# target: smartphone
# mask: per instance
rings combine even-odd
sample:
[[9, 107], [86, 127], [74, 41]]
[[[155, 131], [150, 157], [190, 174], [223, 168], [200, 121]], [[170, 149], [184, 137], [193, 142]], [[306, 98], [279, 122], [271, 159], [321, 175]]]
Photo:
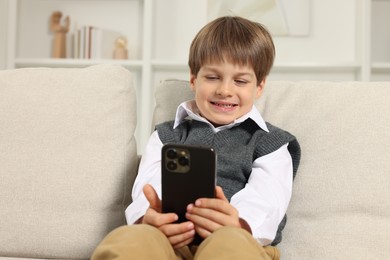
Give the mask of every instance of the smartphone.
[[216, 152], [210, 147], [175, 144], [165, 144], [162, 149], [162, 163], [161, 167], [162, 171], [162, 211], [166, 213], [171, 212], [178, 214], [178, 222], [186, 221], [185, 215], [187, 205], [194, 202], [199, 198], [211, 198], [215, 197], [216, 174]]

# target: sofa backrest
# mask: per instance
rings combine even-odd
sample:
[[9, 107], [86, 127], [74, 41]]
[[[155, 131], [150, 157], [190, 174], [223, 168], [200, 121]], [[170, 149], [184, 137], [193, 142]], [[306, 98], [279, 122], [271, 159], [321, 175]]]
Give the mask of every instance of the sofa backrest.
[[20, 69], [0, 71], [0, 245], [0, 256], [34, 258], [89, 259], [94, 249], [107, 233], [116, 227], [125, 224], [124, 211], [129, 202], [131, 186], [134, 179], [138, 161], [134, 133], [136, 125], [136, 97], [130, 72], [120, 66], [108, 65], [99, 65], [87, 68], [57, 69], [44, 68]]
[[[293, 82], [271, 81], [266, 84], [263, 95], [256, 104], [266, 121], [291, 132], [298, 138], [302, 151], [301, 163], [295, 181], [292, 200], [288, 212], [288, 220], [280, 247], [283, 259], [387, 259], [390, 255], [390, 248], [387, 243], [390, 239], [390, 155], [389, 151], [390, 141], [390, 82]], [[194, 98], [187, 81], [167, 80], [156, 88], [156, 107], [154, 115], [154, 123], [173, 119], [177, 105], [182, 101]]]

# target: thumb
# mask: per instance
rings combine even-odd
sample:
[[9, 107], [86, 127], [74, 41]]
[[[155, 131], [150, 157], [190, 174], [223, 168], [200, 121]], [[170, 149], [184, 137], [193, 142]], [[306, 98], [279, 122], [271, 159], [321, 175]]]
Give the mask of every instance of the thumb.
[[223, 190], [220, 186], [216, 186], [215, 190], [216, 194], [216, 198], [224, 200], [224, 201], [228, 201], [225, 195], [224, 194]]
[[149, 184], [146, 184], [143, 188], [143, 192], [150, 205], [150, 207], [158, 212], [161, 212], [161, 202], [156, 192], [153, 187]]

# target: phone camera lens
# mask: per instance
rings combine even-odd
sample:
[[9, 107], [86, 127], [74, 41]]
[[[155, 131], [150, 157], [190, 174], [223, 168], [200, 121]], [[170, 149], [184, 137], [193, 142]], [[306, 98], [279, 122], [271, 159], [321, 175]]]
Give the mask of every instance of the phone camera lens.
[[177, 163], [174, 161], [169, 161], [167, 164], [167, 168], [172, 171], [176, 170], [177, 168]]
[[183, 156], [178, 159], [179, 164], [183, 166], [187, 166], [189, 163], [189, 159], [185, 156]]
[[177, 157], [177, 153], [175, 149], [169, 149], [167, 152], [167, 157], [170, 159], [175, 159]]

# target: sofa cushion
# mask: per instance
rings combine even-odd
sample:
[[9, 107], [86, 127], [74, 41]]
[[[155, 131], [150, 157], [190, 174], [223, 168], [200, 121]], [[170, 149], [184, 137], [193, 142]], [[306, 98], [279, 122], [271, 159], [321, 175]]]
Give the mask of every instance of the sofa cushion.
[[176, 110], [180, 103], [184, 101], [193, 99], [194, 95], [190, 88], [189, 82], [185, 80], [168, 79], [161, 82], [161, 84], [156, 87], [155, 93], [155, 106], [153, 114], [152, 127], [154, 131], [154, 126], [158, 124], [169, 120], [173, 120], [175, 117]]
[[100, 65], [87, 68], [57, 69], [44, 68], [22, 69], [0, 71], [0, 207], [0, 256], [19, 257], [64, 258], [89, 258], [95, 247], [109, 231], [120, 225], [125, 224], [124, 209], [129, 203], [131, 185], [134, 179], [137, 160], [137, 154], [134, 133], [136, 122], [136, 101], [130, 72], [121, 67], [112, 65]]
[[[390, 134], [390, 82], [375, 83], [359, 82], [295, 82], [271, 81], [266, 84], [263, 95], [256, 104], [266, 120], [296, 135], [301, 145], [302, 156], [294, 186], [293, 196], [287, 213], [288, 219], [280, 247], [283, 259], [295, 260], [328, 259], [387, 259], [390, 254], [388, 243], [390, 239], [390, 162], [389, 158]], [[176, 107], [181, 101], [194, 98], [187, 81], [168, 80], [156, 88], [156, 106], [154, 124], [174, 118]]]
[[289, 219], [281, 247], [283, 255], [290, 259], [387, 259], [390, 254], [388, 243], [390, 239], [390, 162], [389, 158], [390, 132], [390, 82], [270, 82], [259, 104], [259, 108], [266, 119], [289, 130], [296, 135], [301, 144], [302, 152], [301, 164], [295, 181], [294, 192], [288, 214]]

